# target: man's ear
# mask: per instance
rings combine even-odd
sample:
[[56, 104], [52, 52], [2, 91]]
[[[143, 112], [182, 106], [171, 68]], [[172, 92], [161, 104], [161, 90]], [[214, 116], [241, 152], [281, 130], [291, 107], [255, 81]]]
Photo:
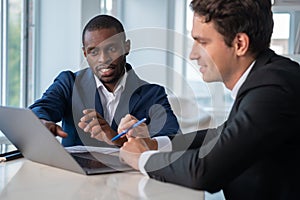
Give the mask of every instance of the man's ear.
[[238, 33], [235, 38], [234, 41], [234, 45], [236, 52], [237, 56], [242, 56], [246, 54], [249, 49], [249, 38], [247, 34], [245, 33]]
[[83, 53], [85, 58], [87, 56], [86, 53], [85, 49], [86, 48], [82, 47]]
[[128, 55], [130, 51], [131, 46], [131, 42], [132, 41], [129, 40], [125, 41], [125, 55]]

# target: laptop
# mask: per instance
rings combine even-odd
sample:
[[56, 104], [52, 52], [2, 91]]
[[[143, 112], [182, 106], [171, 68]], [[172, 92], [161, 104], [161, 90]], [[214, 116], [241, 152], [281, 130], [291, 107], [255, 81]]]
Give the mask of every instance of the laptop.
[[32, 161], [67, 170], [88, 175], [98, 174], [119, 172], [133, 170], [131, 167], [120, 161], [118, 155], [114, 155], [97, 152], [84, 152], [70, 153], [65, 149], [54, 135], [48, 130], [31, 110], [26, 108], [20, 108], [0, 106], [0, 129], [2, 132], [10, 141], [22, 154], [26, 158]]

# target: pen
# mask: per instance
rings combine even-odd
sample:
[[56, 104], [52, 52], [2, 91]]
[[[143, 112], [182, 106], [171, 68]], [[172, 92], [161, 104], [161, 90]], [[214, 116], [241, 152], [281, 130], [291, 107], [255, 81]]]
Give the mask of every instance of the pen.
[[119, 134], [112, 138], [111, 141], [114, 141], [118, 139], [122, 136], [124, 135], [130, 130], [138, 126], [147, 120], [145, 119], [147, 118], [144, 118], [140, 120], [127, 129], [123, 131]]
[[6, 156], [0, 157], [0, 162], [3, 162], [12, 160], [23, 157], [23, 155], [19, 152], [15, 152], [15, 153], [4, 155]]

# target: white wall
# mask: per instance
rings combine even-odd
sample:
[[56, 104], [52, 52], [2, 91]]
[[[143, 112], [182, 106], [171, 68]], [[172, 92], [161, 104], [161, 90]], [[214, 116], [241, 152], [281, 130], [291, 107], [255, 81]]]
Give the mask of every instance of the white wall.
[[75, 70], [79, 69], [82, 55], [81, 50], [81, 0], [43, 0], [39, 2], [40, 11], [39, 12], [40, 16], [38, 19], [39, 23], [37, 27], [37, 35], [39, 39], [38, 44], [37, 66], [38, 70], [37, 78], [39, 83], [37, 86], [37, 99], [41, 93], [51, 84], [56, 76], [63, 70]]
[[171, 28], [170, 21], [168, 20], [169, 12], [174, 10], [170, 6], [174, 4], [174, 0], [134, 0], [127, 0], [122, 2], [122, 12], [121, 19], [127, 32], [127, 36], [131, 41], [131, 50], [128, 58], [128, 62], [133, 65], [133, 66], [140, 77], [150, 82], [157, 83], [163, 85], [167, 85], [167, 69], [169, 64], [168, 60], [167, 51], [169, 48], [167, 29]]

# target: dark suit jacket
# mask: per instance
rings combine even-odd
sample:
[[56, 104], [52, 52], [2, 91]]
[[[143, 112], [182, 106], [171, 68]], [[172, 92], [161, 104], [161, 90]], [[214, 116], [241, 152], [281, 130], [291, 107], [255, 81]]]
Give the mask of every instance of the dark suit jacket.
[[212, 192], [216, 192], [222, 189], [227, 200], [290, 199], [299, 199], [300, 177], [300, 126], [297, 125], [300, 121], [300, 68], [298, 64], [286, 58], [277, 55], [269, 49], [259, 55], [253, 68], [239, 91], [227, 121], [221, 126], [216, 129], [204, 130], [188, 134], [175, 136], [172, 141], [174, 151], [167, 153], [160, 153], [152, 155], [146, 163], [145, 168], [150, 177], [163, 181], [174, 183], [188, 187]]
[[[103, 146], [105, 144], [95, 139], [91, 138], [89, 134], [82, 131], [77, 125], [83, 115], [82, 110], [89, 108], [95, 108], [103, 117], [103, 110], [93, 74], [90, 68], [86, 68], [75, 73], [68, 71], [60, 73], [51, 86], [46, 90], [41, 99], [37, 100], [34, 104], [29, 107], [39, 118], [55, 122], [62, 121], [62, 127], [64, 131], [68, 133], [68, 137], [61, 140], [64, 146], [80, 145], [82, 144], [86, 145]], [[172, 111], [165, 92], [164, 88], [158, 85], [148, 83], [140, 79], [129, 64], [126, 64], [126, 69], [128, 73], [125, 89], [121, 96], [119, 105], [117, 107], [111, 128], [117, 130], [118, 125], [122, 117], [129, 113], [140, 119], [146, 117], [151, 136], [155, 136], [173, 134], [177, 133], [179, 126], [176, 118]]]

